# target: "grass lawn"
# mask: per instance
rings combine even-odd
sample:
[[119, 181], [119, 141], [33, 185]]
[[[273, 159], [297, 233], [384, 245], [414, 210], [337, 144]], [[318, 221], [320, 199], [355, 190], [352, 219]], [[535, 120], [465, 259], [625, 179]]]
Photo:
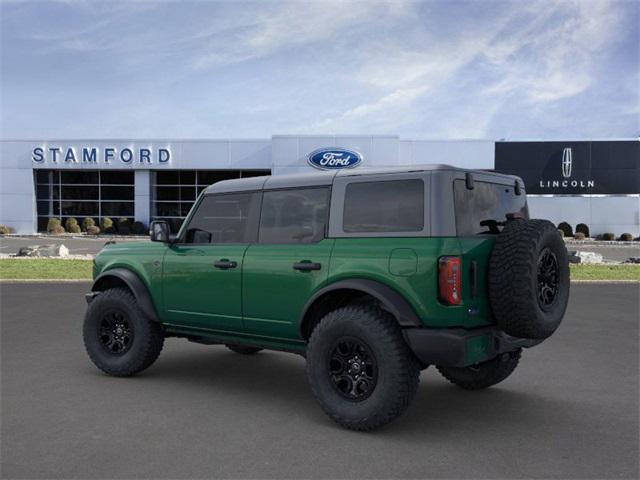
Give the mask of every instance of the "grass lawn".
[[[15, 259], [0, 259], [0, 279], [91, 279], [92, 271], [92, 260], [33, 259], [19, 260]], [[633, 280], [640, 281], [640, 265], [605, 265], [571, 264], [571, 279], [576, 280]]]
[[92, 277], [92, 260], [41, 259], [0, 259], [0, 279], [85, 279], [90, 280]]
[[640, 265], [628, 264], [617, 265], [599, 264], [571, 264], [571, 280], [633, 280], [640, 281]]

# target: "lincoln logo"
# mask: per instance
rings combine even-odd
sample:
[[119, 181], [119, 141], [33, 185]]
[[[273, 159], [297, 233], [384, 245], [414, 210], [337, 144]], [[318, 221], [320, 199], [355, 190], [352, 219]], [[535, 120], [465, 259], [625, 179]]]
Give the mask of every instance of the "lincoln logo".
[[570, 178], [572, 169], [572, 149], [569, 147], [563, 149], [562, 158], [562, 173], [564, 178]]
[[562, 150], [561, 169], [564, 180], [539, 180], [539, 188], [550, 188], [557, 189], [562, 188], [585, 189], [590, 189], [595, 187], [595, 181], [588, 179], [570, 179], [572, 172], [573, 156], [571, 147], [567, 147]]

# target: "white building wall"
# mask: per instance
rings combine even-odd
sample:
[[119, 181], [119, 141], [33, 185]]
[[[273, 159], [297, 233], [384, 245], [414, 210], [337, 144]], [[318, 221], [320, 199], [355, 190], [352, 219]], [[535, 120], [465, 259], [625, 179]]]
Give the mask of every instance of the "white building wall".
[[578, 223], [584, 223], [589, 226], [590, 234], [594, 236], [607, 232], [612, 232], [617, 236], [623, 233], [630, 233], [636, 236], [640, 235], [640, 195], [630, 196], [548, 196], [528, 195], [528, 201], [531, 218], [544, 218], [550, 220], [556, 225], [563, 221], [568, 222], [574, 230]]
[[33, 233], [36, 229], [35, 187], [31, 161], [31, 151], [24, 148], [23, 142], [3, 142], [0, 152], [0, 223], [9, 226], [17, 233]]
[[445, 164], [463, 168], [476, 169], [494, 169], [494, 141], [488, 140], [433, 141], [417, 140], [400, 140], [400, 165]]

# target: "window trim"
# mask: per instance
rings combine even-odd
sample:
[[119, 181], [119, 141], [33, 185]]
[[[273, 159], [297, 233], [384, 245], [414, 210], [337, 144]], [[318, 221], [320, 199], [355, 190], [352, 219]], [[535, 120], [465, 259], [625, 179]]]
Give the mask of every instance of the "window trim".
[[[274, 246], [283, 245], [314, 245], [319, 243], [328, 238], [331, 211], [332, 197], [332, 185], [313, 185], [311, 186], [304, 186], [286, 187], [267, 189], [262, 190], [260, 210], [258, 221], [258, 228], [256, 245]], [[322, 238], [316, 241], [306, 243], [292, 242], [280, 242], [276, 243], [270, 242], [269, 243], [260, 241], [260, 231], [264, 201], [264, 193], [287, 191], [311, 190], [312, 189], [323, 189], [327, 190], [327, 210]]]

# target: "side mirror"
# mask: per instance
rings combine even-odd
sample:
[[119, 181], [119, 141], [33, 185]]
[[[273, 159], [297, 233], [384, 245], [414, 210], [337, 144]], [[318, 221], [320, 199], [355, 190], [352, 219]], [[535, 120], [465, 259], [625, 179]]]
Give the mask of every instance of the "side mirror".
[[166, 220], [156, 220], [151, 222], [150, 229], [150, 235], [151, 241], [157, 242], [170, 243], [170, 226]]

